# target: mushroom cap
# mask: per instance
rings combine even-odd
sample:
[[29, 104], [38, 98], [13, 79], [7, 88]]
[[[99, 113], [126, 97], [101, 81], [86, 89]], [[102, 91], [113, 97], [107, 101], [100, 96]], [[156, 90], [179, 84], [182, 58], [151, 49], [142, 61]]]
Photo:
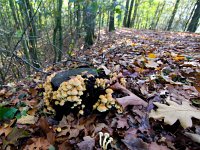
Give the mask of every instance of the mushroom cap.
[[78, 92], [76, 88], [75, 88], [71, 91], [71, 95], [78, 95]]
[[111, 93], [112, 95], [113, 91], [113, 90], [109, 88], [107, 90], [106, 88], [106, 92], [107, 94]]
[[83, 115], [85, 113], [83, 112], [85, 111], [81, 110], [80, 109], [79, 114]]
[[107, 111], [108, 109], [105, 105], [101, 104], [97, 107], [97, 109], [98, 111], [103, 112]]

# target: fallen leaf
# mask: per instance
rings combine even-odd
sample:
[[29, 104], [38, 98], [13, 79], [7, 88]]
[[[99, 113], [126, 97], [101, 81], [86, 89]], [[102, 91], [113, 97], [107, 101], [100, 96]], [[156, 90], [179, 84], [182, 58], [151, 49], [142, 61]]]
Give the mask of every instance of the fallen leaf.
[[12, 131], [11, 131], [3, 142], [3, 149], [5, 149], [8, 145], [12, 144], [13, 145], [17, 145], [18, 144], [18, 140], [25, 137], [29, 137], [29, 133], [23, 129], [13, 128]]
[[170, 105], [162, 104], [158, 102], [154, 102], [154, 106], [155, 105], [159, 108], [155, 111], [156, 110], [151, 110], [150, 114], [149, 115], [150, 118], [159, 119], [163, 119], [164, 117], [164, 121], [166, 124], [173, 125], [178, 119], [180, 122], [180, 123], [184, 129], [192, 126], [192, 120], [191, 118], [193, 117], [197, 119], [200, 119], [200, 110], [198, 110], [195, 108], [191, 106], [189, 102], [185, 101], [182, 102], [182, 105], [180, 105], [170, 100], [169, 96], [166, 101]]
[[52, 145], [48, 142], [48, 140], [42, 137], [40, 138], [32, 138], [30, 139], [33, 143], [29, 145], [26, 145], [24, 149], [22, 150], [45, 150], [50, 149], [48, 148]]
[[95, 139], [90, 137], [91, 136], [86, 136], [82, 138], [85, 140], [77, 144], [80, 150], [93, 150], [95, 145]]
[[152, 53], [149, 53], [148, 55], [148, 59], [149, 58], [153, 59], [157, 57], [156, 54]]
[[148, 144], [142, 141], [141, 139], [133, 137], [134, 136], [129, 136], [129, 135], [125, 137], [126, 138], [121, 141], [126, 145], [128, 149], [133, 150], [148, 150]]
[[38, 118], [34, 116], [28, 115], [24, 116], [21, 117], [21, 118], [17, 120], [17, 123], [22, 124], [35, 124]]
[[190, 132], [185, 132], [184, 134], [195, 142], [200, 143], [200, 135], [199, 134], [189, 133]]
[[161, 145], [159, 145], [155, 142], [152, 142], [149, 146], [148, 150], [171, 150], [165, 146]]

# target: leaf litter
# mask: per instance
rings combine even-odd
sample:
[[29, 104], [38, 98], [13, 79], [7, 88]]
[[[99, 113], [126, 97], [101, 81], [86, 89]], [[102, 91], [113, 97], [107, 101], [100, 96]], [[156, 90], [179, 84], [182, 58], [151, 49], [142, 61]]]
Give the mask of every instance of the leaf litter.
[[113, 138], [113, 142], [108, 145], [108, 149], [118, 150], [123, 149], [137, 150], [144, 149], [156, 150], [175, 149], [199, 149], [200, 123], [200, 61], [199, 57], [200, 51], [199, 34], [189, 33], [178, 33], [144, 30], [135, 30], [123, 28], [109, 34], [103, 29], [99, 40], [91, 48], [84, 50], [75, 50], [73, 58], [79, 61], [75, 62], [68, 61], [44, 69], [52, 73], [56, 71], [65, 70], [79, 66], [85, 65], [84, 60], [96, 67], [102, 66], [106, 73], [113, 72], [122, 73], [126, 78], [126, 87], [116, 84], [112, 86], [121, 91], [116, 97], [116, 100], [122, 105], [124, 110], [122, 114], [113, 113], [112, 111], [106, 114], [95, 114], [85, 117], [70, 115], [66, 116], [59, 122], [50, 119], [50, 115], [44, 111], [43, 96], [43, 89], [42, 85], [45, 81], [45, 76], [39, 73], [35, 74], [28, 80], [25, 79], [19, 82], [9, 83], [0, 91], [0, 116], [1, 120], [0, 125], [0, 143], [1, 149], [11, 148], [18, 149], [88, 149], [100, 149], [98, 132], [108, 133]]

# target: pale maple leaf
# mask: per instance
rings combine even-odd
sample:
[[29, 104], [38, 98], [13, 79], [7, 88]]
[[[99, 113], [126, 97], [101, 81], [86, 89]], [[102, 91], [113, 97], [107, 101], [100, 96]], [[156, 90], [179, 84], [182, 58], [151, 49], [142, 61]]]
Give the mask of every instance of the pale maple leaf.
[[180, 105], [170, 100], [169, 101], [169, 96], [167, 100], [166, 100], [169, 105], [158, 103], [160, 102], [154, 102], [154, 106], [155, 104], [158, 108], [156, 111], [154, 110], [151, 111], [149, 115], [149, 118], [160, 119], [164, 119], [164, 122], [167, 124], [172, 125], [178, 120], [184, 129], [192, 126], [192, 120], [191, 118], [193, 117], [197, 119], [200, 119], [200, 110], [193, 108], [195, 107], [190, 106], [189, 102], [185, 101], [182, 102], [182, 105]]

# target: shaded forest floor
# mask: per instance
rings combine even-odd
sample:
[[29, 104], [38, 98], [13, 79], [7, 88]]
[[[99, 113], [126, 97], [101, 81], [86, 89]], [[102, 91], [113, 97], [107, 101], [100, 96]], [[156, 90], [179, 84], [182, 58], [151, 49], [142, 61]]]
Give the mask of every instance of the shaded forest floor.
[[[105, 115], [94, 114], [86, 117], [78, 117], [71, 114], [63, 118], [58, 125], [50, 125], [48, 121], [51, 115], [44, 111], [43, 94], [43, 84], [47, 76], [38, 73], [17, 83], [10, 83], [0, 90], [0, 121], [0, 145], [2, 150], [6, 148], [30, 150], [34, 149], [58, 149], [62, 150], [67, 149], [80, 149], [85, 150], [100, 149], [98, 132], [108, 132], [114, 140], [108, 147], [108, 149], [117, 149], [143, 150], [147, 149], [154, 150], [176, 149], [187, 150], [200, 149], [200, 120], [200, 82], [200, 34], [173, 32], [167, 32], [144, 30], [139, 31], [130, 29], [119, 29], [112, 33], [101, 32], [100, 40], [95, 43], [90, 49], [84, 50], [74, 51], [73, 57], [77, 62], [65, 62], [46, 68], [46, 71], [53, 72], [76, 67], [87, 64], [83, 62], [91, 63], [94, 67], [105, 66], [112, 72], [121, 72], [127, 81], [126, 88], [142, 99], [143, 101], [148, 103], [148, 107], [138, 106], [134, 100], [128, 103], [122, 114], [111, 111]], [[159, 120], [149, 119], [149, 115], [152, 110], [156, 108], [153, 102], [157, 102], [166, 104], [168, 98], [180, 105], [184, 103], [190, 104], [197, 111], [196, 116], [192, 116], [192, 112], [185, 110], [185, 118], [178, 109], [174, 109], [173, 116], [167, 110], [163, 108], [165, 114], [161, 117], [172, 118], [175, 116], [178, 121], [182, 117], [186, 119], [181, 123], [177, 121], [172, 125], [161, 119]], [[192, 122], [192, 127], [187, 127], [188, 121], [187, 114], [191, 114]], [[185, 129], [184, 123], [187, 124]]]

